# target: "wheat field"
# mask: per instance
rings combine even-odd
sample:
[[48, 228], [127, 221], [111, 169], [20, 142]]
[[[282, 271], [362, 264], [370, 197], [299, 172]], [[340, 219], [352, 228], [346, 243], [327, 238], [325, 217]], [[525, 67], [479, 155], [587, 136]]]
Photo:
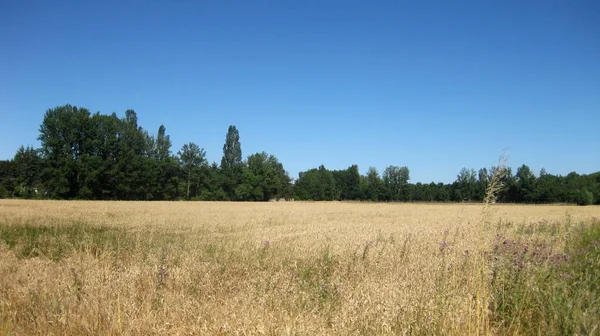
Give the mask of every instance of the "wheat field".
[[87, 335], [91, 334], [180, 335], [266, 335], [499, 334], [504, 332], [489, 310], [490, 301], [494, 299], [489, 287], [490, 267], [486, 254], [493, 244], [495, 235], [515, 236], [519, 230], [528, 229], [541, 240], [549, 239], [538, 226], [554, 223], [559, 233], [552, 241], [554, 250], [562, 250], [571, 227], [600, 217], [599, 207], [495, 205], [484, 212], [480, 204], [395, 204], [282, 202], [276, 203], [130, 202], [49, 201], [0, 200], [0, 335]]

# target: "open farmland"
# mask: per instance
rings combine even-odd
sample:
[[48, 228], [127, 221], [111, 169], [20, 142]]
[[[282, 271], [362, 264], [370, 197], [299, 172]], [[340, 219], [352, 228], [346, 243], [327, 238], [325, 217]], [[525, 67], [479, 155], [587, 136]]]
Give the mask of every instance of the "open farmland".
[[[576, 257], [571, 245], [575, 238], [588, 254], [599, 249], [596, 239], [600, 207], [496, 205], [483, 214], [483, 205], [326, 203], [244, 203], [36, 201], [0, 200], [0, 334], [175, 334], [186, 335], [213, 334], [444, 334], [565, 333], [598, 334], [598, 321], [598, 258], [585, 261], [586, 269], [597, 270], [577, 281], [568, 263]], [[536, 302], [544, 292], [537, 281], [542, 274], [547, 282], [557, 279], [552, 291], [564, 290], [567, 297], [581, 299], [566, 317], [538, 317], [537, 331], [517, 318], [524, 313], [533, 324], [540, 309]], [[516, 302], [524, 302], [520, 311], [510, 311]], [[532, 291], [508, 288], [516, 284]], [[556, 313], [566, 303], [557, 302]]]

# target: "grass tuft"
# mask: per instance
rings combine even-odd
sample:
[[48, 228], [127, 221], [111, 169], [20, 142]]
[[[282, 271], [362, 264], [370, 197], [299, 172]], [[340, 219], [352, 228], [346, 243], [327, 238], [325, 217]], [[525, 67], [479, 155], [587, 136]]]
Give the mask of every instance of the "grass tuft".
[[[515, 240], [499, 235], [493, 251], [489, 255], [495, 266], [492, 287], [494, 299], [492, 309], [495, 322], [504, 333], [559, 335], [595, 335], [600, 334], [599, 324], [600, 308], [599, 286], [600, 282], [600, 225], [594, 222], [590, 224], [582, 223], [573, 230], [565, 241], [566, 248], [561, 251], [554, 242], [559, 238], [555, 223], [545, 223], [538, 225], [543, 228], [536, 231], [522, 231], [517, 237], [521, 240]], [[539, 232], [544, 232], [545, 240], [539, 240]]]
[[9, 249], [14, 250], [16, 256], [22, 259], [41, 257], [56, 261], [60, 261], [71, 253], [85, 252], [95, 256], [108, 252], [113, 252], [125, 248], [129, 248], [132, 244], [133, 240], [126, 230], [114, 227], [104, 226], [92, 226], [80, 221], [75, 221], [64, 225], [37, 225], [33, 224], [15, 225], [0, 225], [0, 239]]

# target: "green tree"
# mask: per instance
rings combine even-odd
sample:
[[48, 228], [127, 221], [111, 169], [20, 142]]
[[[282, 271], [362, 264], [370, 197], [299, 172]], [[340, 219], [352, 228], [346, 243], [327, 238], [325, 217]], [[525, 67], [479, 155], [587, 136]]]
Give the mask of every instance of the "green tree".
[[55, 198], [73, 198], [78, 197], [81, 188], [85, 180], [82, 158], [85, 154], [84, 147], [88, 122], [90, 113], [87, 109], [68, 105], [64, 105], [46, 111], [43, 122], [40, 127], [40, 136], [42, 156], [47, 159], [48, 164], [45, 174], [46, 186], [51, 196]]
[[458, 175], [457, 174], [457, 179], [454, 184], [454, 192], [456, 201], [474, 201], [476, 194], [477, 180], [477, 176], [474, 169], [462, 168]]
[[191, 142], [188, 144], [184, 144], [178, 154], [181, 168], [185, 173], [187, 179], [186, 198], [190, 200], [190, 187], [193, 175], [194, 174], [200, 174], [200, 169], [204, 166], [208, 166], [208, 162], [206, 159], [206, 153], [204, 149], [199, 147], [196, 143]]
[[536, 189], [537, 201], [543, 203], [548, 203], [559, 202], [560, 198], [560, 180], [556, 175], [548, 174], [544, 168], [541, 169]]
[[224, 187], [227, 183], [225, 174], [223, 176], [222, 170], [216, 162], [213, 162], [206, 170], [205, 182], [206, 188], [202, 191], [200, 195], [200, 199], [204, 200], [221, 201], [226, 201], [230, 200], [229, 196], [225, 190]]
[[307, 171], [299, 173], [299, 177], [296, 182], [295, 187], [295, 192], [298, 197], [303, 200], [326, 201], [334, 200], [336, 196], [336, 182], [332, 171], [327, 170], [322, 164], [318, 169], [311, 169]]
[[367, 188], [367, 199], [371, 201], [378, 201], [382, 199], [383, 183], [380, 177], [379, 173], [375, 167], [370, 167], [367, 172], [366, 176]]
[[149, 181], [151, 180], [154, 169], [152, 160], [148, 160], [151, 149], [148, 142], [148, 134], [138, 124], [138, 120], [137, 113], [133, 110], [127, 110], [120, 124], [118, 148], [119, 152], [116, 162], [118, 174], [116, 177], [116, 187], [119, 199], [139, 199], [144, 200], [149, 199]]
[[[155, 141], [147, 141], [148, 154], [143, 156], [143, 163], [149, 173], [145, 178], [148, 186], [147, 189], [149, 193], [146, 198], [158, 200], [173, 199], [178, 198], [179, 173], [179, 164], [177, 160], [171, 153], [171, 148], [172, 144], [169, 135], [166, 135], [166, 129], [164, 125], [161, 125], [158, 130]], [[147, 139], [154, 139], [145, 132], [143, 133]], [[153, 143], [155, 146], [148, 146]]]
[[352, 165], [346, 170], [345, 175], [345, 186], [346, 184], [345, 192], [342, 199], [349, 200], [358, 200], [360, 196], [360, 175], [358, 165]]
[[262, 200], [263, 196], [262, 189], [258, 185], [258, 181], [257, 176], [248, 168], [246, 167], [242, 169], [242, 177], [240, 182], [237, 186], [235, 190], [235, 194], [236, 200], [241, 201], [255, 201]]
[[172, 144], [171, 143], [170, 136], [165, 134], [166, 133], [166, 129], [164, 125], [160, 125], [157, 135], [154, 150], [153, 148], [155, 158], [160, 161], [167, 159], [171, 154], [170, 148]]
[[236, 193], [236, 189], [241, 182], [243, 175], [243, 170], [242, 153], [239, 132], [235, 126], [231, 125], [228, 129], [225, 143], [223, 147], [223, 156], [221, 162], [221, 171], [224, 177], [223, 184], [224, 189], [231, 199], [238, 199], [238, 195], [245, 195], [245, 193]]
[[573, 197], [572, 198], [575, 203], [579, 205], [589, 205], [593, 204], [594, 200], [594, 198], [593, 193], [585, 188], [583, 188], [573, 193]]
[[531, 203], [537, 201], [536, 188], [537, 180], [531, 169], [525, 164], [517, 169], [516, 178], [517, 180], [515, 194], [515, 201], [520, 203], [523, 202]]
[[487, 190], [491, 177], [488, 172], [487, 168], [483, 167], [485, 168], [481, 168], [478, 172], [477, 184], [476, 189], [476, 195], [475, 197], [477, 201], [483, 201], [485, 197]]
[[32, 198], [42, 196], [41, 174], [43, 166], [43, 161], [38, 150], [30, 146], [26, 147], [21, 146], [16, 153], [13, 159], [15, 183], [15, 187], [14, 194], [18, 197]]
[[442, 183], [438, 183], [436, 187], [436, 196], [435, 200], [439, 202], [448, 202], [451, 200], [450, 197], [450, 186], [448, 186]]
[[282, 165], [275, 156], [263, 152], [250, 155], [247, 160], [248, 169], [253, 177], [252, 194], [255, 200], [267, 201], [274, 198], [289, 197], [291, 193], [291, 180], [289, 176]]
[[95, 113], [89, 119], [86, 124], [86, 136], [84, 140], [84, 149], [85, 155], [82, 156], [82, 168], [85, 179], [79, 193], [79, 197], [93, 199], [117, 199], [116, 187], [118, 171], [116, 163], [119, 153], [118, 141], [120, 132], [121, 121], [114, 113], [110, 115], [102, 115], [99, 113]]
[[383, 183], [385, 188], [386, 194], [386, 199], [389, 201], [409, 201], [408, 181], [410, 178], [409, 173], [409, 169], [406, 167], [401, 167], [390, 165], [384, 170], [383, 177]]
[[417, 184], [409, 184], [409, 188], [410, 200], [419, 202], [422, 201], [427, 200], [425, 195], [426, 191], [425, 190], [425, 186], [420, 182], [415, 183]]
[[584, 175], [580, 175], [575, 172], [570, 172], [564, 179], [563, 190], [563, 201], [583, 205], [587, 205], [593, 203], [593, 193], [591, 199], [592, 199], [591, 203], [587, 201], [589, 201], [591, 192], [588, 189], [586, 178]]
[[15, 179], [16, 181], [16, 175], [14, 166], [14, 162], [11, 160], [0, 160], [0, 198], [7, 198], [12, 197], [12, 193], [14, 189]]
[[[500, 178], [500, 182], [503, 186], [502, 190], [499, 193], [497, 198], [499, 202], [512, 203], [516, 202], [517, 196], [516, 197], [517, 184], [517, 180], [513, 173], [511, 167], [506, 167], [501, 179]], [[494, 175], [499, 168], [497, 167], [492, 167], [490, 171], [490, 176], [494, 176]]]
[[239, 133], [236, 126], [231, 125], [228, 129], [226, 136], [226, 140], [223, 149], [223, 156], [221, 162], [221, 169], [229, 169], [231, 170], [241, 165], [242, 161], [242, 153]]

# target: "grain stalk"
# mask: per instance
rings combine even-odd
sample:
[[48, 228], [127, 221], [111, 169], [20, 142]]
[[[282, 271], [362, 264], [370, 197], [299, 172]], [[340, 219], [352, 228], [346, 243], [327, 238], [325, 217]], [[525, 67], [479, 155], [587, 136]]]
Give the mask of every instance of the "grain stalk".
[[482, 230], [489, 226], [490, 222], [490, 209], [491, 205], [495, 204], [499, 193], [505, 186], [504, 180], [506, 176], [507, 170], [507, 166], [508, 156], [507, 149], [505, 149], [500, 156], [498, 160], [499, 165], [495, 169], [490, 179], [483, 202], [482, 217], [482, 224], [483, 222]]
[[483, 202], [482, 216], [481, 221], [482, 225], [479, 226], [479, 252], [476, 256], [476, 276], [475, 313], [475, 330], [470, 330], [469, 334], [473, 333], [477, 335], [491, 333], [488, 312], [491, 292], [489, 287], [488, 274], [489, 267], [484, 252], [487, 246], [488, 229], [491, 227], [491, 206], [496, 203], [498, 195], [505, 185], [504, 178], [506, 177], [508, 156], [507, 149], [504, 149], [498, 160], [498, 165], [494, 170], [489, 182]]

